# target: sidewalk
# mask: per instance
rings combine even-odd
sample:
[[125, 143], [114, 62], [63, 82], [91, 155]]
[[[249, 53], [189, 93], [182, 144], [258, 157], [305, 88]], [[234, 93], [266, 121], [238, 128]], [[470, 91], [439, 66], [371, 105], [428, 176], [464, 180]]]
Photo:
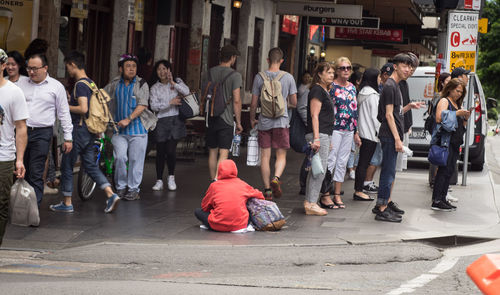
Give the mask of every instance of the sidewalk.
[[[482, 172], [470, 172], [468, 180], [468, 187], [453, 186], [453, 195], [459, 198], [458, 210], [454, 212], [437, 212], [430, 209], [431, 190], [427, 183], [427, 168], [424, 160], [413, 162], [409, 171], [397, 174], [393, 198], [406, 212], [401, 224], [376, 222], [371, 210], [375, 202], [356, 202], [352, 200], [353, 181], [349, 180], [344, 183], [346, 210], [329, 210], [329, 214], [323, 217], [305, 216], [302, 205], [303, 197], [299, 195], [298, 175], [303, 156], [290, 151], [286, 171], [282, 178], [284, 195], [277, 202], [288, 222], [280, 232], [259, 232], [243, 234], [218, 233], [199, 229], [199, 224], [192, 211], [199, 206], [203, 195], [209, 183], [208, 178], [207, 158], [202, 156], [197, 158], [195, 162], [178, 162], [176, 174], [177, 192], [153, 192], [151, 188], [155, 181], [154, 159], [147, 160], [140, 201], [128, 202], [122, 201], [114, 214], [104, 214], [105, 199], [103, 192], [97, 191], [93, 199], [84, 203], [75, 195], [74, 199], [75, 213], [69, 214], [50, 212], [48, 206], [61, 200], [61, 196], [45, 196], [40, 209], [41, 224], [37, 229], [8, 225], [2, 248], [53, 250], [103, 242], [154, 243], [177, 245], [329, 245], [358, 244], [403, 241], [453, 236], [500, 238], [499, 216], [498, 209], [500, 188], [499, 149], [491, 149], [500, 144], [500, 137], [488, 137], [487, 149], [492, 172], [491, 177], [487, 168]], [[258, 188], [262, 188], [259, 169], [254, 167], [246, 167], [244, 155], [236, 160], [241, 178]], [[494, 189], [498, 193], [495, 201]]]

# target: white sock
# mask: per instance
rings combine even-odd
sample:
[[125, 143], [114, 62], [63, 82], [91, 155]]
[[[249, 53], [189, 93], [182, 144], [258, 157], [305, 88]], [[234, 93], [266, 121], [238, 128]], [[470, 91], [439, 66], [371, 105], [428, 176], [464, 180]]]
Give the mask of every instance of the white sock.
[[364, 181], [364, 184], [362, 185], [366, 186], [374, 182], [372, 181]]

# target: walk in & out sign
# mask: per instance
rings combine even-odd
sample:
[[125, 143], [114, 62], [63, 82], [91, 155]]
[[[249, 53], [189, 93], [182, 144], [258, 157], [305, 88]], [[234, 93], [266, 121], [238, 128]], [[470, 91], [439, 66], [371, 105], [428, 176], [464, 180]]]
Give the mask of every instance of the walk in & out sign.
[[451, 72], [454, 69], [458, 67], [462, 67], [468, 70], [475, 71], [477, 53], [478, 25], [479, 15], [477, 11], [450, 11], [448, 20], [447, 41], [447, 59], [444, 70]]

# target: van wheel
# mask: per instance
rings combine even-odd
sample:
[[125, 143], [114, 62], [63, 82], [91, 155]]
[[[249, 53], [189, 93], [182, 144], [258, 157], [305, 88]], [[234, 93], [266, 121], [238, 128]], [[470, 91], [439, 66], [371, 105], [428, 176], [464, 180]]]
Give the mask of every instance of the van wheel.
[[471, 171], [482, 171], [483, 169], [484, 163], [484, 159], [485, 149], [484, 146], [481, 152], [478, 157], [472, 160], [471, 161]]

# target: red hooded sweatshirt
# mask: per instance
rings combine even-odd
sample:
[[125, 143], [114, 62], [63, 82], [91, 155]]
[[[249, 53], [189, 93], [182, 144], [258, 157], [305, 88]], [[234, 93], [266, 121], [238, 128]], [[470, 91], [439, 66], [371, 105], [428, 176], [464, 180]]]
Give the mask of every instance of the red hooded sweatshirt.
[[210, 213], [208, 221], [212, 229], [218, 231], [226, 232], [239, 230], [247, 227], [249, 217], [249, 213], [246, 206], [247, 199], [254, 197], [261, 199], [265, 199], [262, 193], [237, 177], [237, 167], [233, 160], [225, 160], [219, 163], [218, 172], [218, 180], [212, 183], [209, 187], [203, 200], [201, 205], [203, 210]]

